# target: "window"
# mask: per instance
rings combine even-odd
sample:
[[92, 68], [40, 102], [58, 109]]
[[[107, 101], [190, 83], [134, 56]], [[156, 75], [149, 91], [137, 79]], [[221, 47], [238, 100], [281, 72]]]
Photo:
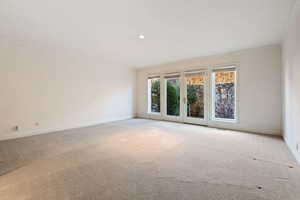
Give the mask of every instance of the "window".
[[151, 113], [160, 113], [160, 77], [150, 77], [152, 78], [148, 78], [148, 112]]
[[180, 114], [180, 76], [178, 73], [177, 75], [173, 75], [165, 76], [166, 82], [166, 87], [167, 85], [166, 91], [167, 109], [167, 115], [172, 116], [179, 116]]
[[229, 121], [235, 121], [236, 119], [236, 69], [233, 67], [229, 68], [228, 68], [213, 70], [212, 75], [212, 119], [214, 120]]
[[186, 95], [187, 101], [187, 108], [186, 106], [187, 112], [187, 117], [190, 117], [204, 119], [205, 105], [205, 86], [206, 82], [205, 77], [205, 72], [193, 72], [191, 73], [186, 73], [186, 91], [187, 97]]

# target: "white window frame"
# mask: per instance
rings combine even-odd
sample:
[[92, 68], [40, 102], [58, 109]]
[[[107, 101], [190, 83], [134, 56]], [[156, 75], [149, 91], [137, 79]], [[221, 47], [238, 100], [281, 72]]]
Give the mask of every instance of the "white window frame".
[[[210, 116], [210, 120], [216, 122], [234, 123], [238, 123], [239, 122], [238, 117], [238, 67], [235, 65], [228, 65], [230, 66], [222, 67], [216, 67], [212, 68], [211, 73], [211, 82], [210, 80], [211, 86], [211, 96], [210, 94], [211, 99], [210, 101], [211, 107]], [[235, 73], [235, 82], [234, 86], [235, 94], [235, 104], [234, 119], [218, 118], [215, 117], [215, 77], [214, 73], [220, 71], [227, 71], [228, 68], [228, 71], [234, 71]], [[233, 69], [235, 70], [230, 70]]]
[[185, 71], [184, 74], [184, 80], [185, 78], [184, 87], [184, 99], [185, 97], [187, 102], [187, 76], [188, 74], [192, 74], [203, 73], [205, 78], [204, 93], [204, 118], [200, 118], [188, 117], [187, 114], [187, 103], [184, 104], [184, 122], [189, 123], [189, 122], [195, 124], [201, 124], [206, 125], [209, 120], [210, 115], [209, 111], [210, 103], [210, 92], [209, 94], [210, 80], [209, 82], [210, 76], [209, 78], [210, 73], [207, 67], [202, 69], [195, 70], [189, 71]]

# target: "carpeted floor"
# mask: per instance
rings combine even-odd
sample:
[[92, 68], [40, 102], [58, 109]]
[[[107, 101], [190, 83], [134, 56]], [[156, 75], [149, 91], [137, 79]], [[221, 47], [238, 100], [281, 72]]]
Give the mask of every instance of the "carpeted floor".
[[207, 128], [199, 126], [176, 123], [137, 119], [132, 119], [91, 127], [4, 141], [0, 141], [0, 200], [23, 200], [27, 199], [42, 200], [74, 200], [78, 199], [87, 200], [97, 199], [102, 200], [133, 200], [137, 199], [146, 200], [267, 200], [300, 200], [300, 169], [281, 138]]

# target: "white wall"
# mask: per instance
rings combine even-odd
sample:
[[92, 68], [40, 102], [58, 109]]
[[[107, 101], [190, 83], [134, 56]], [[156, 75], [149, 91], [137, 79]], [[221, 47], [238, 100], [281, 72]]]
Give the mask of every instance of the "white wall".
[[272, 45], [259, 48], [249, 49], [221, 55], [199, 58], [158, 66], [146, 68], [142, 68], [137, 71], [137, 116], [139, 117], [148, 118], [147, 111], [147, 76], [151, 74], [173, 72], [195, 69], [204, 68], [226, 64], [238, 63], [239, 68], [238, 93], [239, 123], [235, 124], [229, 123], [221, 123], [211, 122], [210, 125], [226, 128], [270, 134], [280, 135], [282, 131], [281, 122], [281, 110], [282, 106], [281, 95], [281, 49], [279, 45]]
[[[284, 137], [287, 144], [300, 163], [300, 1], [297, 1], [293, 9], [290, 19], [286, 36], [283, 45], [283, 56], [282, 60], [283, 64], [283, 70], [284, 108], [283, 118], [284, 126]], [[297, 151], [297, 149], [297, 143], [299, 147]]]
[[[0, 102], [0, 140], [10, 138], [19, 137], [46, 132], [90, 125], [111, 121], [130, 118], [134, 116], [135, 70], [120, 66], [116, 66], [108, 62], [104, 62], [101, 58], [93, 58], [86, 55], [79, 55], [75, 56], [65, 50], [61, 51], [57, 48], [50, 48], [35, 46], [29, 42], [2, 40], [0, 50], [0, 89], [1, 93]], [[20, 128], [19, 132], [12, 129], [17, 124]], [[34, 124], [38, 122], [38, 127]]]

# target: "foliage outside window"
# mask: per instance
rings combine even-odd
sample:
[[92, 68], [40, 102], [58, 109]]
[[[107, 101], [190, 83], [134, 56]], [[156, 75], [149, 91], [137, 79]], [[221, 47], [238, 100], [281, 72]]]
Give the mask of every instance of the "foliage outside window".
[[170, 79], [167, 79], [167, 115], [175, 116], [179, 116], [180, 114], [180, 83], [178, 78], [174, 78]]
[[148, 81], [150, 91], [149, 95], [151, 96], [149, 98], [150, 102], [150, 112], [155, 113], [160, 113], [160, 79], [158, 78], [149, 78]]
[[200, 72], [201, 73], [198, 73], [187, 75], [187, 115], [188, 117], [199, 118], [204, 118], [204, 92], [205, 78], [205, 74]]

